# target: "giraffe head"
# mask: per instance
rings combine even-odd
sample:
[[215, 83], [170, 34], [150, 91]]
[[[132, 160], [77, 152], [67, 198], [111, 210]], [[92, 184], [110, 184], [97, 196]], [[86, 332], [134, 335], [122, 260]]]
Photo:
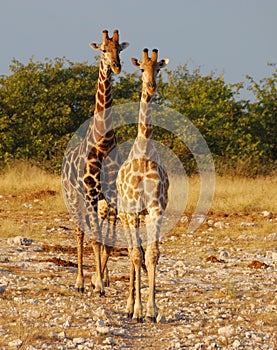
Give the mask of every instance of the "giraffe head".
[[113, 36], [109, 39], [108, 31], [104, 29], [103, 34], [103, 39], [101, 44], [95, 43], [89, 43], [90, 47], [96, 50], [101, 50], [102, 52], [102, 59], [108, 68], [109, 66], [115, 74], [119, 74], [121, 70], [121, 66], [119, 54], [120, 52], [129, 46], [129, 43], [125, 42], [119, 43], [119, 35], [118, 30], [114, 30]]
[[157, 60], [158, 56], [158, 51], [157, 49], [153, 49], [151, 59], [148, 55], [148, 50], [146, 47], [143, 51], [142, 61], [136, 58], [131, 59], [134, 66], [142, 70], [142, 75], [143, 89], [151, 96], [155, 94], [156, 90], [156, 79], [158, 74], [161, 68], [162, 69], [163, 68], [168, 64], [169, 60], [168, 58], [163, 59], [159, 61]]

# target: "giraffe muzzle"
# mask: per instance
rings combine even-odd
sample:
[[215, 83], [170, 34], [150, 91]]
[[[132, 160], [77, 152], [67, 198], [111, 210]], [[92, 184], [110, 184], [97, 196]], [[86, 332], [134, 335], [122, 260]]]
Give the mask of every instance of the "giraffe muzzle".
[[150, 95], [154, 95], [156, 91], [156, 84], [154, 83], [148, 83], [147, 86], [147, 90]]
[[115, 74], [119, 74], [121, 71], [121, 64], [116, 62], [113, 62], [111, 66], [112, 70]]

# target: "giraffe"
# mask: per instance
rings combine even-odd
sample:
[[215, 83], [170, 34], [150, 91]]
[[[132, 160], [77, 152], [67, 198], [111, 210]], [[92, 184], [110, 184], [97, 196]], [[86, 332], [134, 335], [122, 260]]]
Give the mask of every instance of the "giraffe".
[[127, 316], [136, 320], [142, 323], [141, 280], [141, 269], [143, 257], [143, 250], [141, 246], [140, 233], [140, 221], [139, 217], [142, 212], [146, 212], [146, 227], [147, 237], [146, 241], [145, 262], [148, 274], [149, 292], [146, 313], [146, 319], [155, 323], [158, 310], [155, 301], [155, 283], [156, 267], [159, 256], [159, 249], [158, 245], [160, 229], [164, 212], [168, 201], [168, 191], [169, 183], [167, 173], [161, 162], [153, 141], [153, 128], [151, 118], [151, 99], [156, 91], [156, 79], [158, 72], [168, 64], [169, 60], [164, 59], [157, 62], [158, 50], [154, 49], [151, 58], [148, 57], [148, 49], [144, 49], [142, 61], [132, 58], [133, 65], [142, 70], [142, 88], [137, 136], [126, 161], [124, 162], [119, 171], [116, 183], [118, 191], [118, 213], [125, 231], [127, 240], [130, 263], [130, 277], [129, 296], [127, 302]]
[[107, 235], [115, 233], [117, 197], [115, 181], [120, 164], [120, 156], [117, 151], [115, 135], [112, 126], [112, 90], [111, 73], [120, 74], [121, 68], [119, 53], [129, 45], [126, 41], [119, 44], [119, 35], [118, 30], [114, 30], [112, 38], [110, 38], [107, 30], [104, 30], [102, 44], [90, 43], [90, 47], [101, 52], [101, 56], [95, 103], [94, 115], [91, 120], [83, 140], [73, 147], [68, 147], [64, 158], [62, 172], [62, 182], [64, 195], [67, 206], [76, 227], [78, 266], [78, 272], [75, 287], [78, 291], [84, 292], [83, 255], [84, 233], [89, 233], [92, 237], [92, 243], [94, 251], [96, 272], [95, 279], [91, 281], [94, 286], [94, 292], [104, 296], [104, 285], [103, 276], [111, 250], [111, 246], [106, 245], [103, 236], [102, 227], [99, 223], [98, 213], [101, 217], [101, 208], [98, 208], [98, 202], [105, 199], [108, 210], [108, 223]]

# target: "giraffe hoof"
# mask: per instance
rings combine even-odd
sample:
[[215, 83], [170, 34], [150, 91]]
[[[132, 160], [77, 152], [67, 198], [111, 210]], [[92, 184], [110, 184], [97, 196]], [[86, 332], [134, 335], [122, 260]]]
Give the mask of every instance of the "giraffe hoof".
[[95, 295], [99, 295], [100, 297], [105, 296], [105, 290], [98, 290], [94, 289], [93, 292]]
[[134, 318], [133, 317], [133, 313], [129, 313], [128, 311], [127, 316], [127, 318], [130, 319]]
[[153, 316], [147, 316], [146, 318], [146, 322], [151, 323], [156, 323], [157, 321], [155, 316], [151, 317]]
[[78, 287], [76, 288], [77, 292], [82, 293], [84, 293], [84, 287]]
[[143, 323], [143, 318], [141, 317], [137, 317], [136, 319], [137, 323]]

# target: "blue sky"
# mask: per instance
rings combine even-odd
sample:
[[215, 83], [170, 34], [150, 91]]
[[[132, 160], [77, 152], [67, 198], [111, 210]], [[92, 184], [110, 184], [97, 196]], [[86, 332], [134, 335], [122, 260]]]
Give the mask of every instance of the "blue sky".
[[135, 71], [130, 63], [130, 57], [141, 57], [143, 47], [159, 49], [160, 58], [170, 57], [169, 69], [173, 69], [180, 64], [188, 64], [191, 69], [201, 67], [202, 74], [208, 74], [212, 70], [224, 74], [226, 82], [235, 82], [244, 81], [244, 77], [247, 73], [257, 80], [272, 75], [272, 70], [266, 66], [268, 62], [277, 63], [277, 0], [170, 0], [166, 1], [134, 0], [32, 0], [2, 0], [0, 7], [0, 37], [1, 41], [0, 74], [8, 74], [10, 61], [14, 58], [26, 64], [33, 55], [35, 60], [42, 60], [46, 57], [52, 58], [64, 56], [74, 62], [94, 62], [95, 53], [88, 45], [90, 41], [100, 42], [102, 37], [101, 33], [103, 29], [120, 29], [120, 40], [130, 42], [130, 47], [122, 52], [123, 68], [129, 72]]

